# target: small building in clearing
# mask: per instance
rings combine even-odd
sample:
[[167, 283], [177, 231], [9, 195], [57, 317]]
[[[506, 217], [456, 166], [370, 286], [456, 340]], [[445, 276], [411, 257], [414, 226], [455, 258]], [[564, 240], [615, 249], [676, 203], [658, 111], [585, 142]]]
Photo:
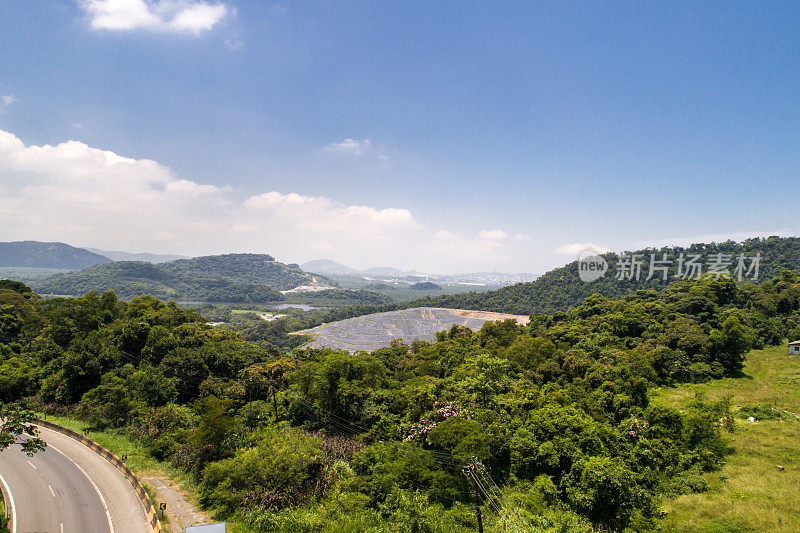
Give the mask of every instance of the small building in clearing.
[[800, 354], [800, 340], [792, 342], [791, 341], [788, 345], [790, 355], [791, 354]]

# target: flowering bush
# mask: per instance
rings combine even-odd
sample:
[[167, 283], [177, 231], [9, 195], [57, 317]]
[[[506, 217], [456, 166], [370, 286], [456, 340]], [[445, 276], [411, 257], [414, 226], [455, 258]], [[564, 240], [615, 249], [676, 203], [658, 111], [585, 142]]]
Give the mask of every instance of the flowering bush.
[[455, 404], [436, 402], [434, 405], [434, 413], [429, 417], [424, 418], [419, 422], [410, 426], [407, 436], [403, 440], [407, 442], [415, 440], [423, 441], [427, 444], [432, 444], [427, 436], [437, 425], [440, 422], [450, 418], [457, 418], [470, 419], [470, 414], [467, 410], [460, 407]]
[[627, 435], [632, 438], [640, 437], [644, 429], [645, 430], [649, 428], [648, 422], [644, 421], [640, 422], [636, 417], [630, 423], [628, 428]]

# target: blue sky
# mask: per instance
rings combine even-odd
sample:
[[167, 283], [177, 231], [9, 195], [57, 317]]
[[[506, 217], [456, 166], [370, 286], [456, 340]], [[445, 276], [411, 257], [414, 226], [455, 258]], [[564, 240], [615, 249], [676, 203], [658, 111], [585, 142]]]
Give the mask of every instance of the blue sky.
[[569, 261], [583, 243], [618, 250], [673, 243], [774, 234], [798, 235], [797, 205], [800, 189], [800, 4], [736, 2], [595, 3], [336, 2], [61, 0], [6, 3], [0, 29], [0, 97], [0, 199], [1, 240], [57, 240], [100, 248], [193, 254], [239, 251], [269, 252], [288, 262], [327, 257], [358, 267], [384, 265], [440, 271], [500, 270], [541, 272]]

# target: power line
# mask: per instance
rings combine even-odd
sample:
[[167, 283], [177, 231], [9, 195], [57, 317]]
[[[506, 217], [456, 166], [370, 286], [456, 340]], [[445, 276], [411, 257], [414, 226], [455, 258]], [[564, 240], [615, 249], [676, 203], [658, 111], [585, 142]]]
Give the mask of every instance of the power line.
[[476, 458], [472, 458], [470, 464], [466, 466], [462, 470], [466, 476], [474, 481], [477, 490], [479, 490], [484, 499], [495, 511], [502, 520], [516, 532], [528, 531], [532, 529], [516, 508], [510, 503], [503, 492], [494, 482], [485, 466]]
[[[407, 447], [397, 442], [396, 452], [405, 456], [415, 458], [423, 456], [430, 457], [444, 466], [455, 469], [460, 468], [466, 477], [472, 480], [484, 501], [489, 505], [503, 522], [507, 524], [516, 532], [531, 530], [530, 526], [506, 497], [502, 490], [496, 485], [485, 466], [478, 459], [423, 448], [411, 445]], [[290, 402], [296, 405], [308, 415], [324, 425], [328, 425], [347, 437], [355, 440], [372, 431], [322, 408], [317, 405], [310, 404], [298, 396], [288, 398]], [[202, 379], [192, 376], [174, 377], [176, 387], [187, 393], [197, 394], [199, 388], [209, 377]], [[150, 362], [119, 349], [120, 354], [139, 365]], [[268, 384], [276, 390], [287, 393], [288, 387], [274, 379], [269, 379]], [[241, 380], [230, 380], [245, 385]], [[187, 387], [186, 382], [194, 387]]]

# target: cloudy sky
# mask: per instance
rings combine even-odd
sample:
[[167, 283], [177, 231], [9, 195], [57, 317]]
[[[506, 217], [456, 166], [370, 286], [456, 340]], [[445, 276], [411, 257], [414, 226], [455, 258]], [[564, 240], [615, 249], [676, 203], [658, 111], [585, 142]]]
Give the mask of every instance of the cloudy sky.
[[287, 263], [327, 257], [357, 267], [385, 265], [441, 272], [490, 270], [541, 272], [573, 259], [586, 245], [613, 250], [800, 232], [800, 32], [800, 4], [740, 2], [578, 3], [462, 2], [306, 2], [159, 0], [47, 0], [3, 3], [0, 36], [0, 240], [62, 241], [81, 246], [190, 255], [243, 251], [271, 253]]

